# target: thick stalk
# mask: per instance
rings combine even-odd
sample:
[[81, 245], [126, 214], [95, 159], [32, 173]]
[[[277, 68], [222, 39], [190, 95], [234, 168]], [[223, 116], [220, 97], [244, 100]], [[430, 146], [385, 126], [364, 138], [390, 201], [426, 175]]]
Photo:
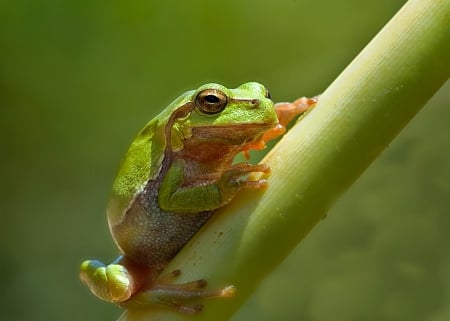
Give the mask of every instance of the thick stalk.
[[[322, 95], [316, 108], [288, 133], [263, 161], [272, 167], [272, 173], [267, 191], [244, 191], [228, 206], [219, 212], [216, 216], [182, 251], [168, 267], [168, 271], [179, 268], [184, 272], [179, 282], [203, 278], [207, 279], [211, 288], [232, 284], [239, 290], [233, 299], [215, 299], [207, 302], [205, 310], [197, 316], [194, 320], [229, 320], [234, 313], [247, 299], [265, 276], [273, 270], [323, 217], [336, 198], [344, 192], [388, 145], [408, 122], [446, 81], [450, 74], [450, 24], [449, 20], [450, 0], [410, 0], [331, 85]], [[131, 311], [121, 320], [193, 320], [189, 317], [172, 311], [150, 309], [146, 311]]]

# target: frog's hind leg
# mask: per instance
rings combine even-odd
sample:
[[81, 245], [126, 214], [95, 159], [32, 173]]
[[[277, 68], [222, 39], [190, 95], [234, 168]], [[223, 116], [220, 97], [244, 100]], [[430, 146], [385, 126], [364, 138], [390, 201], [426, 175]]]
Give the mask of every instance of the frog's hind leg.
[[188, 314], [195, 314], [201, 311], [204, 305], [195, 301], [207, 298], [226, 297], [232, 297], [236, 291], [235, 286], [228, 286], [220, 289], [212, 290], [206, 290], [207, 281], [202, 279], [180, 284], [176, 284], [170, 283], [181, 274], [181, 270], [176, 270], [159, 278], [152, 287], [137, 294], [130, 300], [133, 304], [144, 305], [154, 304], [165, 305], [173, 308], [180, 312]]

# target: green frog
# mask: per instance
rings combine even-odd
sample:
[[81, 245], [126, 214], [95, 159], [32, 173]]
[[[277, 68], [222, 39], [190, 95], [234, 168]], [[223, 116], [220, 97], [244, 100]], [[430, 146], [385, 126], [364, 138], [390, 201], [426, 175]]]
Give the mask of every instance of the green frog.
[[205, 290], [206, 280], [199, 280], [182, 284], [172, 284], [181, 271], [176, 271], [160, 277], [161, 272], [173, 258], [211, 217], [217, 209], [229, 203], [242, 188], [260, 189], [267, 187], [267, 181], [264, 177], [258, 180], [249, 180], [248, 174], [258, 172], [268, 175], [271, 169], [265, 164], [233, 163], [235, 156], [242, 151], [248, 157], [249, 150], [263, 149], [266, 142], [284, 133], [286, 125], [294, 118], [314, 106], [316, 99], [302, 98], [293, 103], [274, 104], [267, 89], [259, 83], [249, 82], [231, 90], [221, 85], [212, 83], [184, 93], [152, 120], [139, 132], [126, 153], [112, 187], [111, 197], [106, 210], [111, 233], [122, 255], [108, 265], [96, 260], [87, 260], [81, 264], [80, 277], [93, 293], [101, 299], [126, 307], [154, 304], [163, 304], [171, 306], [181, 312], [193, 314], [201, 310], [202, 304], [189, 304], [191, 299], [210, 297], [228, 297], [234, 294], [235, 288], [231, 286], [216, 290]]

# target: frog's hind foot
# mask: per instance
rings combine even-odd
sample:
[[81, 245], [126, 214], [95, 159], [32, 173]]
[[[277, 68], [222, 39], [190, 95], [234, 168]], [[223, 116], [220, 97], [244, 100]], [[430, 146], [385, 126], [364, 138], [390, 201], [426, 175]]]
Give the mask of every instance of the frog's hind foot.
[[203, 304], [195, 302], [206, 298], [229, 297], [233, 296], [236, 291], [235, 286], [229, 286], [215, 290], [206, 290], [207, 281], [202, 279], [180, 284], [175, 284], [169, 283], [181, 274], [181, 270], [176, 270], [159, 278], [155, 284], [151, 288], [141, 292], [134, 296], [132, 299], [135, 303], [139, 302], [144, 305], [151, 303], [162, 304], [173, 308], [180, 312], [188, 314], [195, 314], [200, 312], [203, 308]]

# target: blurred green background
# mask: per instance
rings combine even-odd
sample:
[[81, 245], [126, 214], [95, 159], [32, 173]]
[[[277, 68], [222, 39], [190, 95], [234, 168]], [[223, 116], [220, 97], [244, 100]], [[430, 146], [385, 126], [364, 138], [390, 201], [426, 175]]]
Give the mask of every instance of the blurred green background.
[[[328, 85], [402, 5], [405, 0], [323, 0], [144, 1], [25, 0], [0, 2], [0, 100], [1, 114], [0, 285], [0, 320], [113, 320], [120, 315], [120, 309], [94, 298], [78, 279], [78, 264], [85, 258], [113, 259], [117, 253], [108, 231], [104, 211], [111, 183], [121, 157], [137, 131], [169, 102], [185, 90], [213, 80], [233, 87], [250, 80], [260, 81], [270, 89], [275, 101], [284, 101], [319, 93]], [[450, 320], [450, 172], [449, 151], [450, 87], [447, 83], [389, 148], [328, 214], [326, 218], [271, 277], [267, 280], [234, 320]]]

